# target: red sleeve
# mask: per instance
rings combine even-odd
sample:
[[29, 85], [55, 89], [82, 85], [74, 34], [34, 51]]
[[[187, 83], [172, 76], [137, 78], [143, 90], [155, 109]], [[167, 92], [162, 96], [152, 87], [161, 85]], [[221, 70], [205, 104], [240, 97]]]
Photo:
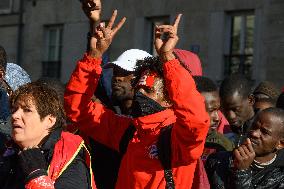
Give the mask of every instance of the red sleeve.
[[102, 69], [100, 65], [101, 63], [101, 59], [95, 59], [87, 55], [85, 55], [83, 59], [79, 61], [67, 85], [64, 97], [65, 103], [64, 105], [67, 116], [71, 121], [75, 122], [75, 124], [83, 133], [97, 141], [114, 149], [118, 150], [121, 137], [124, 133], [125, 129], [129, 126], [131, 119], [128, 117], [116, 115], [114, 112], [108, 109], [101, 104], [92, 101], [91, 99], [96, 89], [100, 76]]
[[41, 176], [36, 178], [35, 178], [31, 180], [25, 185], [25, 189], [55, 189], [54, 184], [54, 182], [47, 176]]
[[169, 96], [173, 103], [173, 109], [177, 118], [177, 120], [173, 128], [172, 133], [172, 146], [174, 155], [173, 159], [177, 160], [179, 162], [187, 163], [193, 160], [197, 160], [202, 154], [206, 137], [209, 127], [209, 122], [210, 124], [208, 113], [206, 112], [204, 100], [203, 96], [197, 91], [194, 80], [193, 79], [189, 72], [180, 65], [179, 61], [175, 59], [164, 64], [164, 75]]

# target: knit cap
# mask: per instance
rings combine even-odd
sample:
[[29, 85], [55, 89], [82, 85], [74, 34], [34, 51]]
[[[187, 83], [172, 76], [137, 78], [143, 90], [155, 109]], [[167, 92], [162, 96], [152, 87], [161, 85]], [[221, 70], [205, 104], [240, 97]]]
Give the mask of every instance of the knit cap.
[[280, 94], [280, 90], [278, 90], [276, 86], [272, 83], [268, 81], [264, 81], [260, 83], [255, 89], [253, 93], [255, 95], [261, 94], [265, 95], [274, 100], [278, 100], [276, 99], [278, 98]]

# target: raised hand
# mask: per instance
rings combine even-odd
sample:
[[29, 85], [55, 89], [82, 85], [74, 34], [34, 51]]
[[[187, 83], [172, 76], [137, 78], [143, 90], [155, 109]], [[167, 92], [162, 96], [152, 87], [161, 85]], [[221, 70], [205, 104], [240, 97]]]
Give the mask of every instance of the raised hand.
[[[157, 52], [159, 56], [162, 61], [168, 61], [175, 58], [175, 57], [173, 54], [173, 50], [175, 47], [179, 39], [177, 34], [178, 28], [178, 27], [182, 14], [179, 14], [176, 18], [173, 25], [164, 25], [156, 26], [155, 31], [155, 47]], [[165, 37], [164, 39], [162, 38]]]
[[120, 29], [124, 23], [125, 23], [126, 19], [124, 16], [115, 27], [113, 27], [117, 14], [117, 10], [115, 10], [112, 15], [106, 28], [104, 23], [102, 23], [97, 27], [96, 28], [92, 35], [90, 43], [90, 52], [89, 54], [94, 57], [99, 58], [101, 57], [103, 53], [107, 50], [112, 42], [113, 39], [116, 34]]
[[101, 0], [81, 0], [82, 4], [82, 8], [87, 17], [89, 18], [92, 23], [98, 23], [100, 20], [101, 11], [102, 9]]
[[234, 150], [233, 155], [234, 153], [234, 163], [235, 167], [239, 170], [244, 170], [249, 168], [253, 161], [255, 157], [255, 153], [252, 146], [250, 139], [247, 139], [246, 143], [242, 145], [241, 146]]

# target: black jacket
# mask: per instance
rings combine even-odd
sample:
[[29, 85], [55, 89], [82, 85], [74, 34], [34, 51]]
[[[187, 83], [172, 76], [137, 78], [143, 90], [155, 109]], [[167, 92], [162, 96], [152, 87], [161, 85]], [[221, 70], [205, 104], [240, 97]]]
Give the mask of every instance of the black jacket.
[[277, 157], [275, 161], [270, 165], [262, 169], [260, 169], [252, 167], [247, 170], [243, 171], [238, 171], [234, 172], [234, 180], [236, 188], [237, 189], [252, 189], [256, 188], [261, 189], [273, 189], [284, 188], [284, 150], [280, 150], [277, 155]]
[[[56, 181], [55, 184], [55, 189], [91, 189], [90, 183], [92, 182], [90, 180], [89, 169], [85, 163], [85, 151], [82, 149], [76, 157], [68, 167]], [[7, 157], [2, 165], [0, 165], [0, 169], [5, 168], [6, 171], [3, 171], [1, 176], [0, 183], [0, 189], [24, 189], [24, 179], [21, 171], [18, 165], [18, 157], [16, 152], [13, 156]], [[47, 140], [42, 146], [41, 149], [43, 153], [48, 164], [50, 164], [53, 154], [54, 146], [59, 139], [62, 131], [58, 129], [53, 131]], [[47, 166], [46, 169], [47, 171]]]
[[233, 165], [233, 161], [232, 152], [220, 152], [209, 156], [206, 162], [205, 168], [210, 182], [211, 189], [269, 189], [273, 189], [284, 188], [284, 150], [280, 150], [277, 155], [276, 160], [270, 165], [261, 170], [259, 169], [253, 168], [253, 166], [247, 170], [243, 171], [235, 171]]
[[232, 130], [235, 134], [234, 142], [235, 146], [239, 146], [246, 140], [248, 132], [249, 131], [251, 127], [255, 117], [252, 117], [252, 118], [248, 120], [240, 127], [239, 128], [235, 128], [231, 127]]

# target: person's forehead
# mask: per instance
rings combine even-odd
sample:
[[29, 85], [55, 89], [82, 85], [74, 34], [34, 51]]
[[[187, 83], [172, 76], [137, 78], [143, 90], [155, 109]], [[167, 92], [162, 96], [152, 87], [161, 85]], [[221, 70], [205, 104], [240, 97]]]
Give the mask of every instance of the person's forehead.
[[225, 104], [232, 105], [239, 105], [244, 101], [245, 101], [246, 98], [241, 95], [238, 91], [236, 91], [231, 94], [222, 99], [222, 100]]
[[220, 100], [219, 95], [218, 93], [214, 91], [215, 92], [203, 92], [202, 95], [204, 96], [205, 100], [205, 101], [207, 108], [213, 108], [211, 107], [218, 108], [220, 107]]
[[270, 107], [274, 107], [274, 104], [272, 102], [264, 101], [256, 101], [254, 104], [255, 107], [265, 107], [262, 109], [265, 109]]
[[133, 72], [128, 71], [121, 68], [117, 66], [113, 66], [113, 75], [116, 76], [121, 76], [125, 77], [129, 76], [133, 76]]
[[210, 92], [202, 92], [202, 94], [205, 98], [206, 100], [210, 100], [219, 101], [220, 99], [219, 95], [217, 91], [214, 91]]
[[21, 106], [35, 106], [35, 99], [29, 94], [21, 94], [23, 95], [19, 95], [16, 99], [14, 105]]
[[272, 131], [276, 131], [278, 132], [280, 128], [279, 128], [281, 125], [281, 120], [280, 118], [276, 116], [271, 113], [267, 112], [260, 112], [256, 117], [255, 123], [260, 123], [262, 127], [266, 128], [267, 129]]

